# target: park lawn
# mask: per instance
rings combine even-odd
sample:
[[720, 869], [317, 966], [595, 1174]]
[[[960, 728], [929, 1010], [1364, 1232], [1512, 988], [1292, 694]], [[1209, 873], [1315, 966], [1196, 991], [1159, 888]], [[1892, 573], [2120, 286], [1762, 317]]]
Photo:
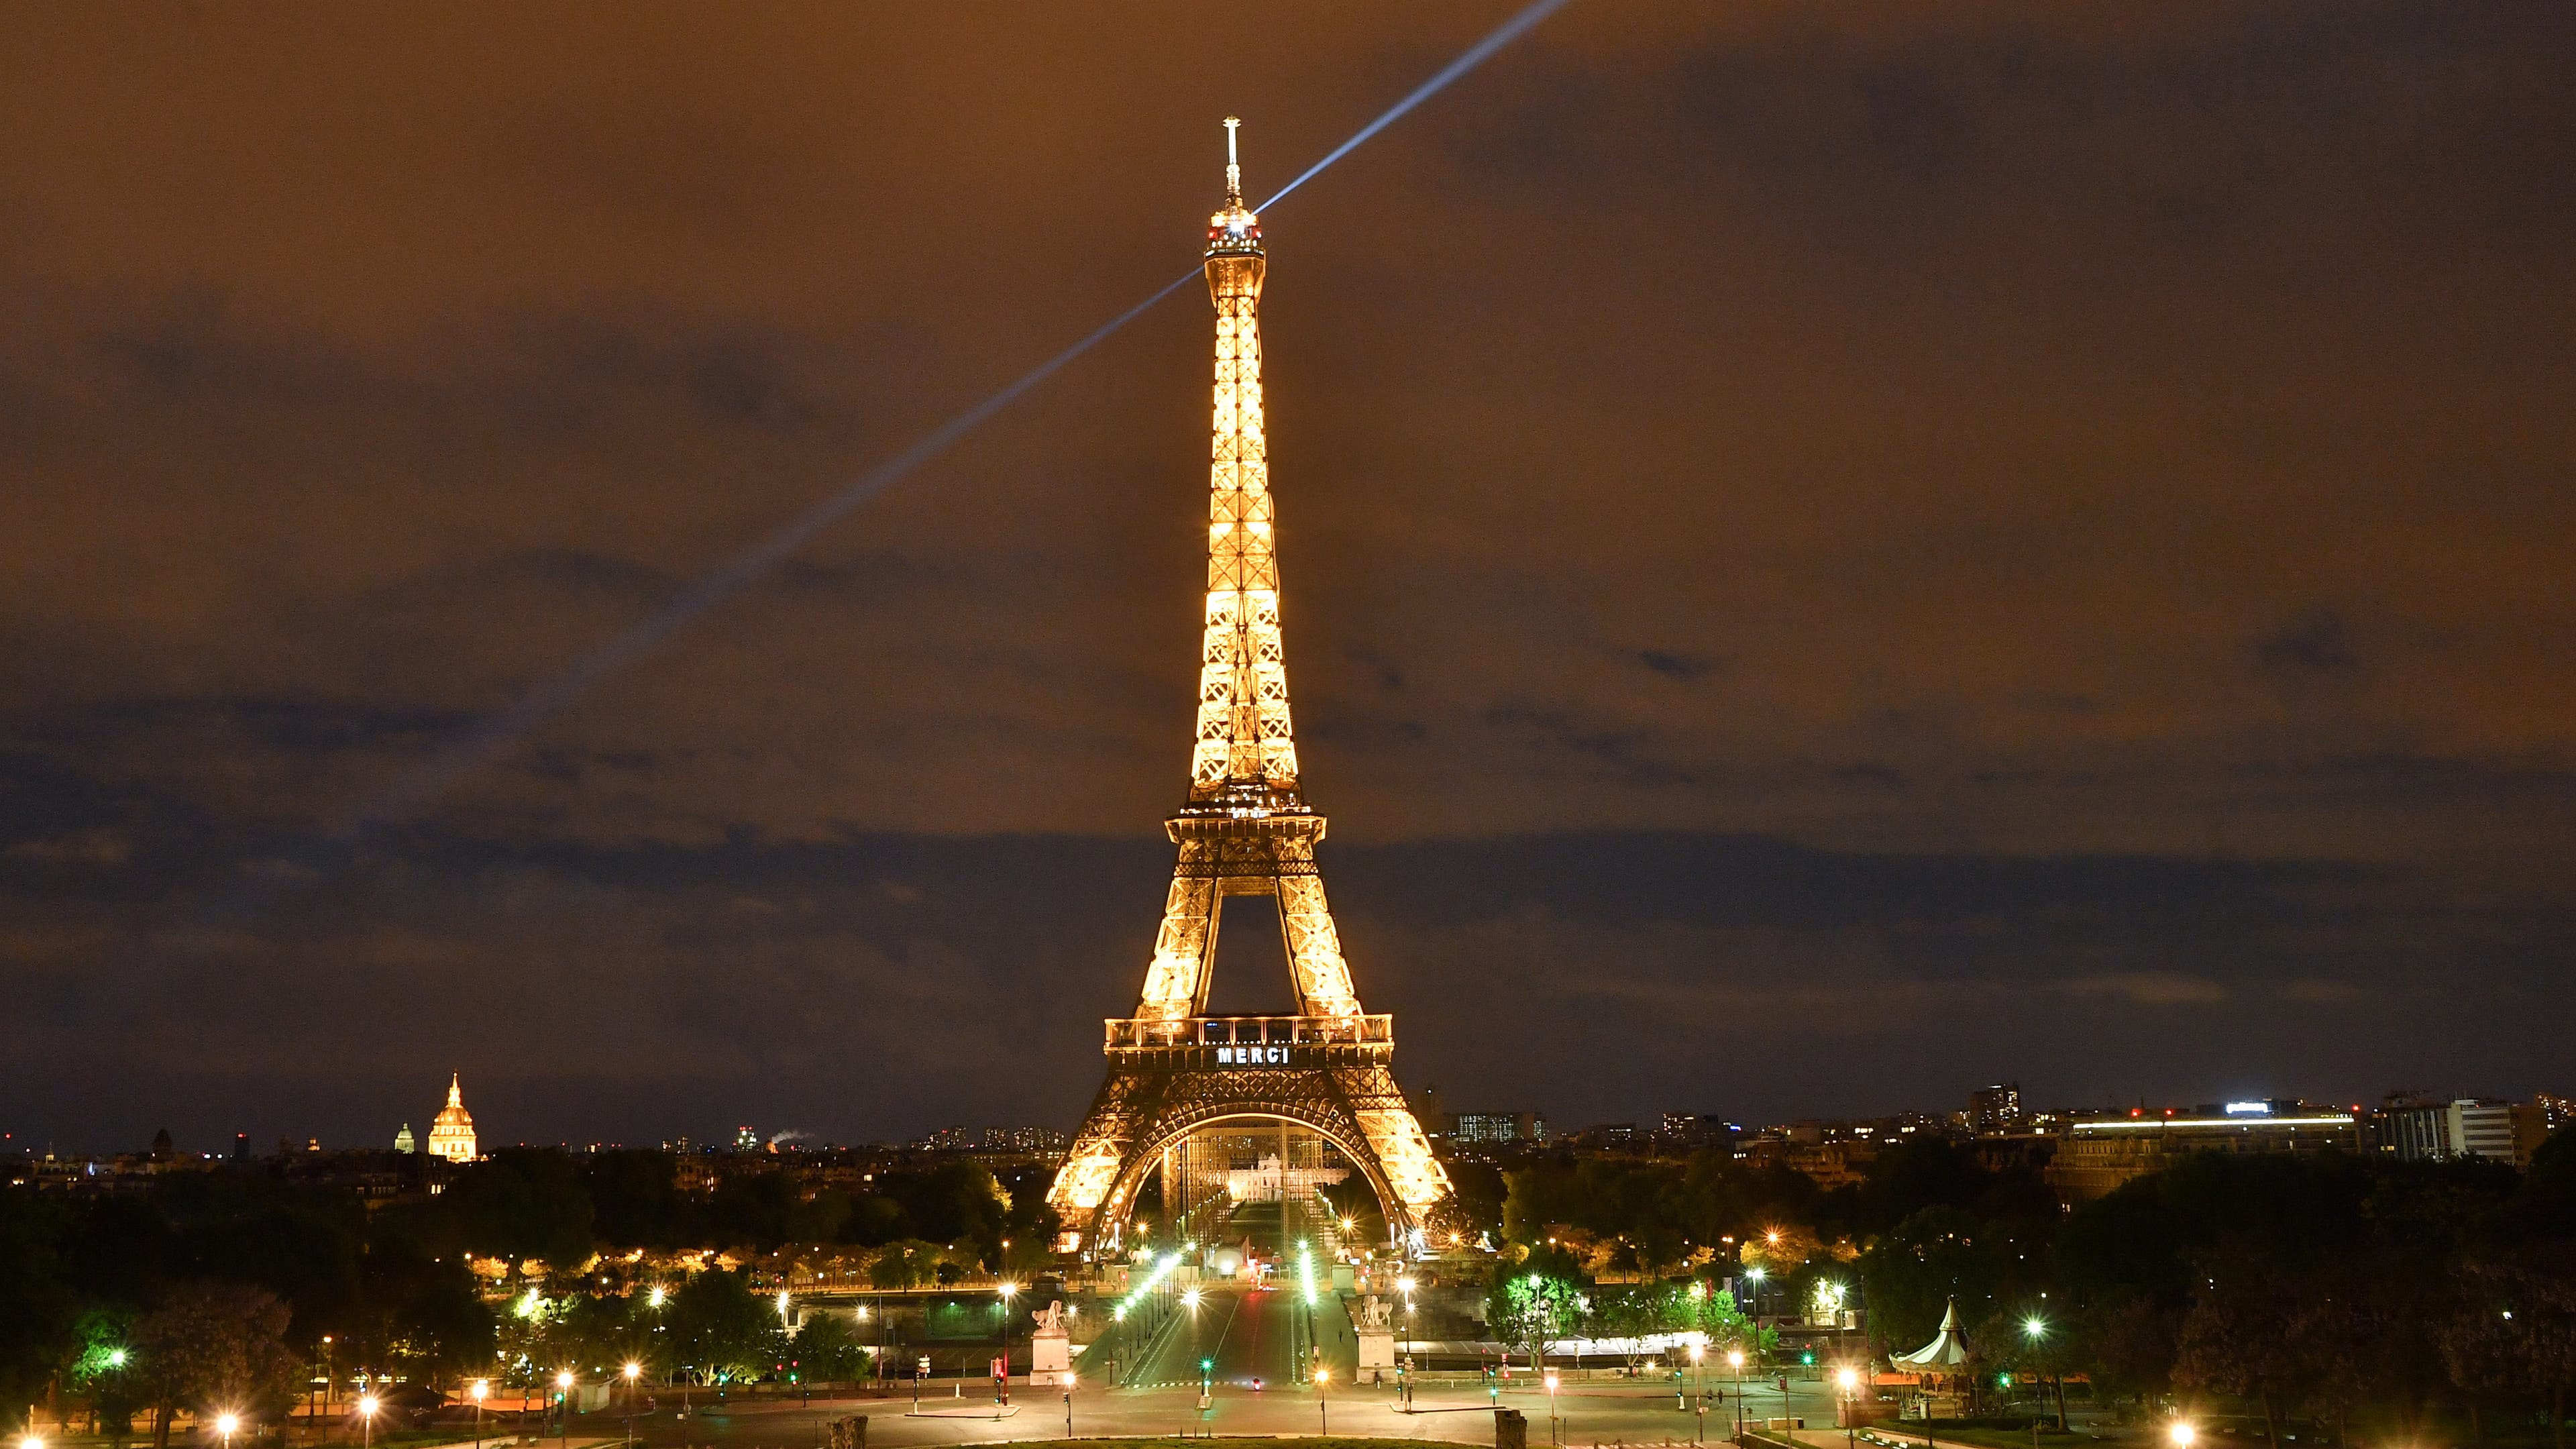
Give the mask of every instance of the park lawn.
[[[1283, 1437], [1295, 1437], [1301, 1449], [1424, 1449], [1424, 1440], [1339, 1436], [1284, 1436], [1275, 1434], [1221, 1435], [1214, 1436], [1218, 1441], [1231, 1440], [1275, 1441]], [[1048, 1449], [1203, 1449], [1211, 1441], [1205, 1437], [1160, 1436], [1147, 1438], [1047, 1440]]]

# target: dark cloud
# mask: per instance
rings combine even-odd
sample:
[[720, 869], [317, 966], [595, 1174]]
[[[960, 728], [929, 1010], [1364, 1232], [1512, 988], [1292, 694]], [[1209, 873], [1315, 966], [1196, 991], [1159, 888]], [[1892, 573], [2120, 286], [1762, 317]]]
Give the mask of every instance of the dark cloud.
[[2254, 656], [2265, 671], [2290, 683], [2323, 677], [2339, 679], [2350, 676], [2361, 667], [2349, 629], [2343, 617], [2333, 609], [2319, 606], [2303, 611], [2278, 632], [2257, 642]]
[[[1364, 992], [1405, 1017], [1407, 1074], [1477, 1098], [1620, 1116], [1691, 1102], [1779, 1112], [1943, 1101], [1965, 1079], [2018, 1074], [2041, 1095], [2544, 1085], [2576, 852], [2575, 494], [2576, 11], [2387, 1], [2175, 7], [1972, 5], [1573, 6], [1273, 210], [1264, 323], [1291, 685]], [[402, 1082], [464, 1065], [526, 1134], [655, 1136], [755, 1116], [854, 1136], [973, 1114], [1065, 1119], [1090, 1089], [1090, 1022], [1134, 991], [1186, 758], [1204, 540], [1206, 306], [1188, 289], [421, 811], [352, 837], [334, 831], [449, 739], [1186, 266], [1216, 182], [1217, 116], [1240, 113], [1254, 189], [1284, 180], [1496, 22], [1490, 3], [1230, 16], [1170, 3], [871, 12], [791, 3], [704, 24], [677, 11], [46, 11], [22, 18], [0, 74], [0, 871], [9, 1094], [33, 1131], [141, 1137], [168, 1102], [360, 1138], [417, 1109]]]

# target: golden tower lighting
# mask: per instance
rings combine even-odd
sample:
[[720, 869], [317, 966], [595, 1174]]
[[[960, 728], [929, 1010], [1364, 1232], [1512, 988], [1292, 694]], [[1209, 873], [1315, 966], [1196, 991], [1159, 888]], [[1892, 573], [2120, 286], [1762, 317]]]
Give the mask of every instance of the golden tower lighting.
[[[1208, 555], [1195, 721], [1186, 801], [1165, 823], [1179, 855], [1135, 1014], [1105, 1023], [1109, 1075], [1048, 1195], [1068, 1227], [1068, 1245], [1096, 1250], [1120, 1234], [1136, 1188], [1156, 1156], [1200, 1126], [1229, 1117], [1269, 1117], [1303, 1126], [1330, 1142], [1371, 1182], [1394, 1233], [1419, 1226], [1421, 1214], [1449, 1194], [1449, 1180], [1391, 1076], [1392, 1017], [1364, 1014], [1329, 911], [1314, 851], [1326, 822], [1304, 798], [1292, 729], [1281, 620], [1281, 589], [1265, 433], [1259, 312], [1267, 260], [1258, 216], [1243, 205], [1236, 120], [1229, 118], [1225, 203], [1210, 217], [1203, 263], [1215, 314]], [[1212, 1018], [1205, 1015], [1223, 898], [1258, 894], [1277, 900], [1298, 1014], [1294, 1017]]]

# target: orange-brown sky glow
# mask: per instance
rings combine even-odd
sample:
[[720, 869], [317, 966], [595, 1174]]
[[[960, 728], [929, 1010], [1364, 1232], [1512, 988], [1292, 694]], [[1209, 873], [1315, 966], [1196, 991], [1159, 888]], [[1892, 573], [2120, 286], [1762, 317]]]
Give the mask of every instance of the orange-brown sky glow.
[[[1308, 791], [1334, 822], [1324, 862], [1363, 1000], [1398, 1015], [1400, 1075], [1456, 1106], [1537, 1107], [1574, 1122], [1697, 1109], [1744, 1118], [1939, 1107], [2000, 1076], [2046, 1105], [2271, 1093], [2568, 1091], [2576, 818], [2576, 12], [2413, 4], [1574, 4], [1269, 213], [1264, 330], [1289, 665]], [[454, 731], [565, 667], [741, 548], [1192, 264], [1237, 113], [1250, 192], [1270, 192], [1510, 13], [1500, 4], [1118, 5], [89, 8], [22, 10], [0, 49], [0, 988], [0, 1129], [68, 1143], [391, 1139], [459, 1070], [498, 1140], [649, 1140], [752, 1122], [850, 1140], [983, 1120], [1072, 1123], [1096, 1081], [1097, 1019], [1133, 1002], [1169, 863], [1158, 825], [1185, 785], [1203, 539], [1208, 303], [1186, 289], [491, 764], [337, 859], [312, 844]], [[1230, 932], [1218, 1005], [1276, 1006], [1285, 969]]]

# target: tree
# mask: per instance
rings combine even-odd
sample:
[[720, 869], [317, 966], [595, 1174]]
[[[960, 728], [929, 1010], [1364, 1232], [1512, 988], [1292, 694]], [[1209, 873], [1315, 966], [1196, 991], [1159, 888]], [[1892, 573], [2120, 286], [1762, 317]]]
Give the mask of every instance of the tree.
[[540, 1260], [553, 1268], [578, 1270], [594, 1252], [594, 1211], [589, 1188], [569, 1154], [556, 1149], [505, 1148], [463, 1169], [439, 1201], [456, 1220], [465, 1248], [481, 1254]]
[[669, 1335], [682, 1362], [717, 1379], [747, 1380], [758, 1376], [784, 1357], [786, 1338], [781, 1318], [771, 1301], [753, 1293], [745, 1274], [711, 1269], [696, 1276], [673, 1295], [666, 1311]]
[[1521, 1262], [1498, 1264], [1487, 1297], [1487, 1324], [1507, 1349], [1528, 1353], [1534, 1366], [1542, 1362], [1549, 1344], [1573, 1328], [1589, 1285], [1570, 1255], [1563, 1250], [1542, 1247], [1531, 1251]]
[[2204, 1268], [2203, 1285], [2182, 1328], [2175, 1375], [2184, 1384], [2260, 1402], [2269, 1443], [2279, 1449], [2279, 1408], [2294, 1389], [2299, 1360], [2293, 1342], [2299, 1284], [2275, 1261], [2242, 1249], [2214, 1257]]
[[298, 1362], [282, 1341], [290, 1316], [286, 1306], [265, 1289], [235, 1284], [200, 1282], [181, 1285], [164, 1294], [158, 1306], [137, 1321], [134, 1334], [138, 1367], [155, 1413], [155, 1449], [167, 1449], [173, 1416], [182, 1405], [247, 1414], [282, 1409], [290, 1400]]
[[852, 1320], [835, 1313], [811, 1313], [789, 1342], [788, 1351], [804, 1381], [823, 1382], [853, 1380], [865, 1376], [871, 1351], [858, 1340]]
[[871, 1258], [868, 1271], [871, 1286], [883, 1289], [909, 1289], [928, 1285], [936, 1280], [938, 1268], [947, 1253], [935, 1244], [917, 1239], [904, 1239], [886, 1244]]
[[90, 1400], [94, 1431], [130, 1433], [132, 1412], [141, 1405], [141, 1380], [135, 1362], [133, 1325], [129, 1314], [117, 1308], [93, 1308], [82, 1313], [76, 1331], [77, 1355], [66, 1378], [75, 1391], [86, 1394]]
[[2565, 1449], [2569, 1391], [2576, 1386], [2576, 1240], [2513, 1243], [2495, 1248], [2470, 1262], [2468, 1275], [2476, 1287], [2443, 1343], [2455, 1381], [2469, 1385], [2510, 1387], [2547, 1402], [2556, 1449]]

